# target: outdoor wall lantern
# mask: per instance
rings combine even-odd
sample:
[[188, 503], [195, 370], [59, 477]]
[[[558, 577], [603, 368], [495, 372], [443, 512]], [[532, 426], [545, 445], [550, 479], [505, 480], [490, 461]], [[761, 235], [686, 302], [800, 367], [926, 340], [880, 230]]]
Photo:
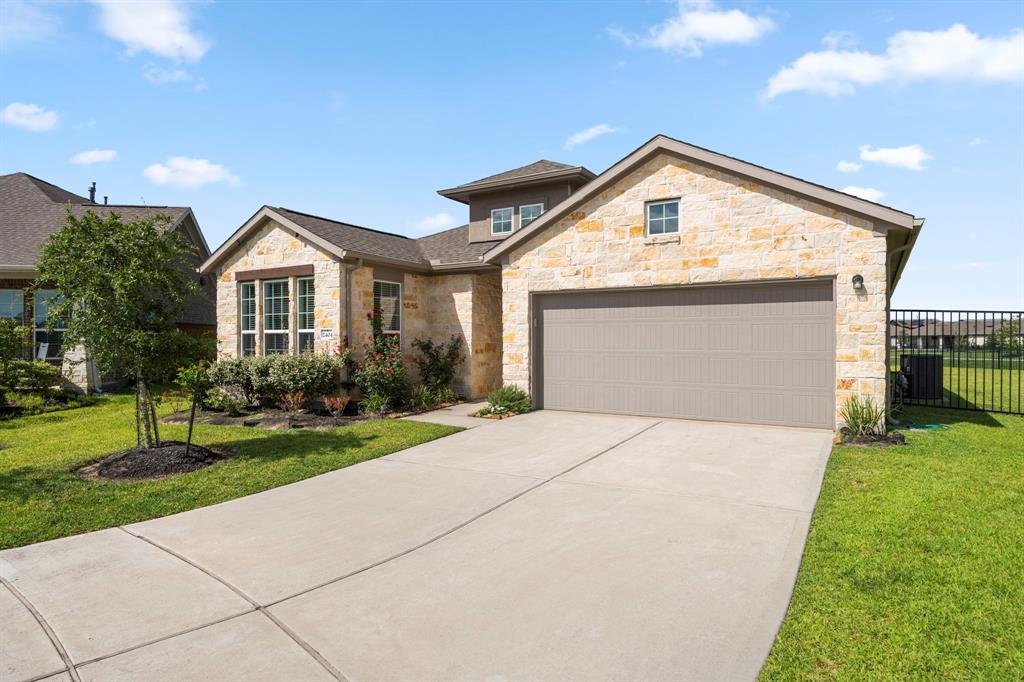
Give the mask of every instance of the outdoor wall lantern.
[[854, 290], [860, 291], [864, 290], [864, 280], [863, 276], [859, 274], [855, 274], [852, 278], [852, 282]]

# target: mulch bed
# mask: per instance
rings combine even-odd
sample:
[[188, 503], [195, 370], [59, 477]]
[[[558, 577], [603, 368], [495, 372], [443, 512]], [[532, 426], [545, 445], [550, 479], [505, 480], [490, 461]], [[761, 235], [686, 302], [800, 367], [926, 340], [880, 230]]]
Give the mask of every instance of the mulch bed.
[[[316, 411], [310, 412], [306, 411], [293, 415], [278, 409], [254, 410], [235, 416], [222, 412], [203, 410], [196, 412], [196, 423], [269, 429], [273, 430], [306, 429], [319, 430], [332, 429], [376, 418], [369, 415], [355, 413], [355, 404], [346, 416], [336, 417]], [[460, 403], [445, 403], [422, 410], [390, 412], [383, 418], [400, 418], [455, 405]], [[187, 425], [189, 417], [189, 410], [182, 410], [168, 415], [161, 419], [161, 423]]]
[[148, 448], [131, 448], [113, 454], [99, 461], [81, 467], [74, 472], [81, 477], [93, 480], [147, 480], [196, 471], [228, 458], [230, 454], [214, 451], [193, 443], [188, 456], [185, 455], [186, 444], [179, 441], [164, 441], [160, 447]]
[[894, 431], [890, 432], [883, 436], [848, 436], [844, 428], [840, 433], [841, 438], [840, 444], [846, 446], [867, 447], [884, 447], [906, 445], [906, 437], [902, 433]]

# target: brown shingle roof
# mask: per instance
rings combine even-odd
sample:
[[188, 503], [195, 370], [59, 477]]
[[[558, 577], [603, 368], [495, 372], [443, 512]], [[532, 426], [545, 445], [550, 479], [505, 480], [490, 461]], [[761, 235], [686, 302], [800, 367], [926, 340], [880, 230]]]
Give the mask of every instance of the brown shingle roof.
[[408, 237], [373, 229], [350, 224], [275, 206], [273, 210], [325, 240], [342, 248], [364, 255], [404, 261], [423, 266], [424, 260], [414, 240]]
[[522, 185], [531, 184], [564, 178], [575, 180], [582, 184], [594, 178], [596, 174], [581, 166], [573, 166], [566, 164], [543, 159], [533, 163], [456, 186], [452, 188], [439, 190], [438, 194], [467, 204], [470, 196], [475, 193]]
[[481, 261], [483, 254], [494, 245], [494, 241], [479, 242], [469, 243], [469, 225], [463, 225], [442, 232], [426, 236], [416, 240], [422, 254], [425, 259], [436, 264], [468, 263]]
[[524, 166], [459, 185], [458, 188], [464, 189], [475, 185], [515, 179], [520, 179], [529, 176], [538, 174], [564, 170], [571, 170], [576, 167], [566, 164], [543, 159], [538, 161]]

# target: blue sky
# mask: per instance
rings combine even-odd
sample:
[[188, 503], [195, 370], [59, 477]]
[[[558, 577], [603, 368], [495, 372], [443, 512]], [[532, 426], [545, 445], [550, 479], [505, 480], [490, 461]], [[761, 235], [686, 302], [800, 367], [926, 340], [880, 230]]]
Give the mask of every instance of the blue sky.
[[465, 222], [466, 207], [435, 195], [437, 190], [547, 157], [601, 171], [658, 132], [822, 184], [860, 193], [928, 220], [893, 302], [898, 307], [1024, 309], [1024, 3], [864, 3], [751, 2], [733, 3], [244, 3], [39, 3], [5, 0], [0, 5], [0, 172], [25, 171], [82, 194], [93, 179], [112, 202], [191, 205], [213, 248], [265, 203], [414, 235]]

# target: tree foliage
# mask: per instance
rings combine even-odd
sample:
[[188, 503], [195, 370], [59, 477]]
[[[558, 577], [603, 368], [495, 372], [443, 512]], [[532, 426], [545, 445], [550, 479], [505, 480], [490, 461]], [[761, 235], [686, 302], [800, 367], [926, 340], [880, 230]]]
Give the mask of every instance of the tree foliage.
[[41, 249], [38, 280], [41, 285], [58, 290], [64, 297], [51, 308], [50, 318], [67, 318], [66, 347], [84, 342], [92, 358], [101, 368], [135, 379], [138, 401], [139, 444], [159, 445], [159, 434], [149, 387], [153, 380], [166, 377], [196, 353], [198, 342], [176, 328], [175, 323], [182, 311], [187, 297], [198, 290], [190, 257], [195, 254], [191, 244], [171, 226], [169, 217], [162, 215], [126, 222], [116, 213], [100, 216], [90, 211], [77, 218], [69, 209], [65, 227], [51, 236]]

